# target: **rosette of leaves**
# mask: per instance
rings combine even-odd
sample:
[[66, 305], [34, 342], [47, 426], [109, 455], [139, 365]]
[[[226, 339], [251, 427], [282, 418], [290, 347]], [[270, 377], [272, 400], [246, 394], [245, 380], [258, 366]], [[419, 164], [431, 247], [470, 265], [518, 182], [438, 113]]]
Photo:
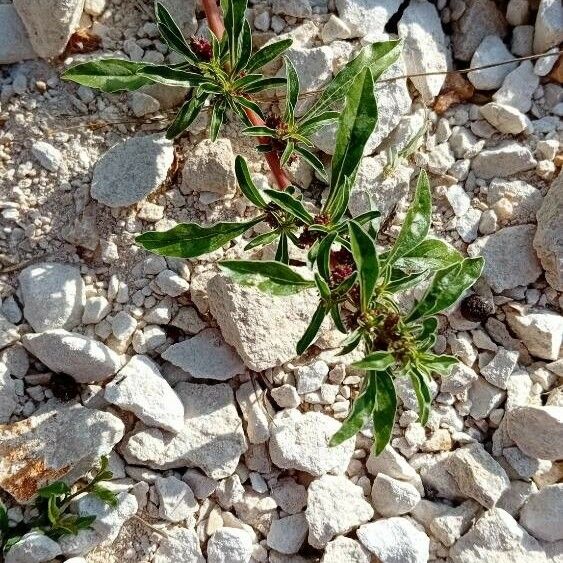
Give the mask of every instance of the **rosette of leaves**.
[[113, 507], [117, 506], [117, 499], [114, 493], [100, 483], [113, 479], [113, 473], [108, 469], [109, 463], [107, 456], [101, 456], [100, 464], [91, 480], [86, 484], [78, 486], [73, 492], [67, 484], [61, 481], [56, 481], [38, 490], [35, 506], [39, 513], [37, 517], [28, 522], [23, 522], [15, 526], [10, 526], [7, 511], [4, 505], [0, 501], [0, 552], [5, 553], [19, 541], [23, 535], [31, 531], [40, 531], [52, 539], [56, 540], [65, 535], [76, 535], [82, 530], [91, 529], [96, 516], [90, 515], [77, 515], [68, 511], [73, 500], [82, 495], [91, 495], [96, 497], [106, 504]]
[[188, 41], [165, 7], [156, 2], [156, 22], [161, 36], [170, 49], [182, 57], [183, 61], [176, 64], [151, 64], [123, 59], [99, 59], [74, 65], [64, 72], [62, 78], [106, 92], [131, 91], [151, 83], [191, 88], [189, 95], [167, 130], [166, 137], [174, 138], [182, 133], [196, 118], [207, 104], [211, 108], [210, 137], [216, 140], [228, 110], [235, 112], [246, 125], [251, 125], [246, 113], [248, 109], [262, 117], [262, 109], [250, 97], [269, 88], [277, 88], [285, 84], [285, 77], [266, 77], [259, 72], [261, 68], [281, 55], [292, 43], [292, 39], [285, 39], [266, 46], [253, 53], [251, 28], [244, 16], [248, 0], [221, 0], [226, 31], [220, 41], [209, 31], [211, 41], [201, 37], [193, 37]]

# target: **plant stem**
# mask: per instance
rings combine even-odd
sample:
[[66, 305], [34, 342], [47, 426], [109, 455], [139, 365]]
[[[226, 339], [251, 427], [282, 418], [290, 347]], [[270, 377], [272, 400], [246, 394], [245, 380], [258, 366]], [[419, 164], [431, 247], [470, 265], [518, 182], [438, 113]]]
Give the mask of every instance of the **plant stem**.
[[[205, 12], [209, 28], [219, 40], [221, 39], [225, 30], [222, 18], [215, 0], [202, 0], [203, 7]], [[270, 151], [264, 154], [267, 162], [280, 190], [284, 190], [291, 185], [291, 182], [281, 165], [279, 155], [274, 151]], [[250, 109], [245, 108], [245, 113], [254, 126], [263, 126], [265, 123], [260, 116]], [[268, 144], [268, 138], [258, 137], [260, 144]]]

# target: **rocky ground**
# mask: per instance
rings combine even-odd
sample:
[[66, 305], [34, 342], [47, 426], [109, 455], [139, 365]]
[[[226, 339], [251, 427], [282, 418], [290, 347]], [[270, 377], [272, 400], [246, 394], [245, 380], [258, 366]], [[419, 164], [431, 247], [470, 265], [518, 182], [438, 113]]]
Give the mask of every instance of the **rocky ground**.
[[[0, 423], [0, 487], [13, 524], [32, 517], [28, 504], [38, 487], [61, 476], [73, 483], [103, 454], [109, 453], [119, 505], [114, 510], [90, 500], [79, 500], [72, 510], [98, 516], [92, 530], [54, 542], [34, 533], [9, 551], [8, 562], [72, 561], [111, 562], [254, 562], [393, 563], [562, 562], [563, 558], [563, 363], [560, 355], [563, 332], [563, 177], [561, 170], [562, 63], [557, 55], [499, 66], [467, 75], [393, 78], [407, 74], [483, 65], [558, 49], [563, 37], [563, 16], [559, 0], [449, 0], [293, 0], [253, 1], [249, 13], [258, 45], [288, 32], [295, 40], [290, 52], [305, 91], [316, 91], [365, 43], [396, 33], [405, 40], [404, 58], [387, 72], [378, 86], [380, 121], [361, 166], [350, 206], [364, 212], [370, 197], [384, 214], [386, 235], [393, 237], [404, 213], [410, 180], [421, 166], [431, 173], [435, 207], [433, 231], [470, 255], [486, 257], [485, 273], [473, 290], [490, 304], [479, 322], [468, 321], [457, 308], [442, 317], [436, 351], [456, 354], [462, 361], [449, 376], [435, 382], [433, 408], [426, 429], [417, 422], [416, 397], [406, 382], [397, 381], [401, 404], [391, 445], [377, 458], [371, 454], [370, 428], [334, 449], [325, 444], [347, 414], [361, 378], [338, 353], [339, 336], [328, 327], [309, 356], [294, 358], [294, 349], [316, 304], [312, 294], [274, 298], [234, 284], [217, 271], [216, 259], [241, 256], [244, 240], [201, 260], [182, 261], [150, 255], [134, 244], [136, 234], [193, 219], [205, 223], [255, 214], [237, 190], [232, 166], [235, 153], [248, 157], [258, 184], [268, 183], [268, 170], [232, 121], [215, 145], [206, 140], [204, 116], [174, 145], [161, 137], [167, 120], [186, 92], [154, 85], [132, 94], [106, 95], [59, 80], [59, 73], [73, 61], [104, 54], [156, 62], [174, 59], [158, 36], [149, 1], [93, 0], [65, 2], [0, 1], [0, 139]], [[206, 32], [202, 13], [192, 0], [165, 0], [187, 35]], [[305, 163], [296, 162], [291, 173], [314, 207], [323, 188]], [[328, 162], [335, 137], [328, 129], [317, 137], [318, 154]], [[397, 154], [427, 124], [419, 148], [411, 155]]]

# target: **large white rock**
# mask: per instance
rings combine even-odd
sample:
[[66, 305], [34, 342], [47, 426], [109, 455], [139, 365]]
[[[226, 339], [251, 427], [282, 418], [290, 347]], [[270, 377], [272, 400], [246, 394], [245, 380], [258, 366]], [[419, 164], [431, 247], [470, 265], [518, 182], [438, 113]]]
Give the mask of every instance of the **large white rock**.
[[241, 455], [247, 448], [241, 420], [238, 415], [232, 389], [226, 384], [206, 385], [181, 382], [174, 388], [184, 406], [185, 422], [183, 429], [175, 435], [153, 428], [144, 428], [141, 424], [129, 435], [122, 446], [123, 454], [129, 463], [147, 465], [155, 469], [186, 467], [200, 467], [210, 478], [219, 479], [227, 477], [235, 471]]
[[0, 363], [0, 425], [8, 422], [17, 405], [17, 398], [14, 381], [10, 376], [10, 374], [6, 366], [2, 363]]
[[267, 545], [278, 552], [289, 555], [296, 554], [300, 549], [307, 536], [308, 526], [305, 514], [301, 513], [291, 515], [275, 520], [273, 520], [267, 535]]
[[374, 511], [371, 505], [365, 500], [362, 488], [354, 484], [344, 476], [324, 475], [310, 484], [308, 491], [308, 501], [305, 513], [309, 528], [308, 543], [318, 549], [322, 548], [337, 535], [344, 535], [361, 525], [367, 522], [373, 517]]
[[427, 535], [416, 527], [409, 519], [402, 517], [394, 517], [382, 519], [360, 526], [357, 532], [358, 538], [363, 545], [382, 562], [389, 563], [427, 563], [429, 556], [429, 539]]
[[415, 507], [422, 497], [415, 486], [410, 483], [389, 477], [383, 473], [378, 473], [373, 483], [371, 494], [372, 504], [379, 514], [383, 516], [399, 516], [409, 512]]
[[164, 182], [174, 159], [173, 143], [161, 134], [140, 137], [133, 137], [111, 147], [95, 165], [91, 187], [91, 197], [101, 203], [110, 207], [126, 207], [141, 201]]
[[479, 108], [482, 116], [501, 133], [516, 135], [521, 133], [527, 129], [531, 129], [531, 125], [529, 119], [517, 109], [509, 105], [500, 104], [496, 102], [491, 102]]
[[563, 483], [559, 483], [542, 488], [540, 491], [530, 496], [521, 511], [520, 518], [520, 524], [537, 538], [543, 540], [551, 542], [563, 540], [563, 520], [561, 516], [563, 513]]
[[215, 532], [209, 540], [207, 547], [207, 558], [208, 563], [248, 563], [252, 555], [252, 538], [246, 530], [232, 527], [223, 527]]
[[103, 381], [116, 373], [122, 367], [122, 358], [107, 346], [101, 342], [80, 334], [71, 332], [61, 329], [55, 329], [36, 334], [27, 334], [21, 339], [24, 347], [50, 369], [56, 372], [71, 375], [78, 383], [86, 383]]
[[24, 25], [20, 17], [12, 4], [0, 4], [0, 64], [10, 64], [19, 62], [26, 59], [36, 58], [36, 54], [30, 42]]
[[84, 475], [98, 462], [101, 455], [107, 455], [124, 434], [124, 426], [121, 420], [112, 414], [86, 408], [79, 405], [68, 407], [58, 405], [31, 417], [12, 424], [0, 426], [0, 487], [10, 493], [18, 502], [27, 503], [32, 499], [39, 488], [55, 480], [62, 480], [71, 484]]
[[535, 24], [534, 41], [533, 47], [535, 53], [542, 53], [555, 46], [563, 41], [563, 8], [560, 1], [556, 0], [541, 0], [539, 6]]
[[59, 55], [64, 49], [71, 35], [78, 27], [84, 4], [84, 0], [14, 0], [13, 4], [21, 18], [27, 30], [32, 45], [36, 53], [42, 57], [49, 58]]
[[563, 222], [561, 218], [563, 214], [563, 173], [560, 173], [549, 189], [537, 214], [537, 229], [533, 244], [544, 269], [547, 282], [556, 290], [563, 291]]
[[517, 68], [513, 70], [506, 76], [500, 89], [495, 92], [492, 97], [495, 102], [511, 106], [517, 109], [524, 114], [530, 110], [532, 103], [532, 96], [539, 84], [539, 77], [535, 74], [532, 62], [528, 61], [523, 61]]
[[493, 148], [484, 150], [475, 157], [472, 162], [472, 169], [479, 178], [490, 179], [497, 177], [506, 177], [535, 168], [537, 163], [532, 154], [528, 148], [518, 143], [510, 141], [506, 141]]
[[269, 448], [270, 456], [274, 464], [283, 469], [297, 469], [319, 477], [327, 472], [338, 473], [343, 473], [346, 469], [353, 453], [355, 442], [353, 438], [347, 440], [338, 446], [332, 447], [328, 445], [329, 440], [340, 427], [340, 423], [334, 419], [324, 414], [316, 412], [308, 412], [304, 414], [295, 409], [288, 409], [279, 413], [271, 423]]
[[10, 549], [6, 554], [4, 560], [5, 563], [42, 563], [54, 559], [62, 553], [58, 543], [41, 532], [37, 531], [33, 531], [26, 534], [14, 545]]
[[[489, 35], [484, 38], [475, 52], [471, 60], [471, 67], [478, 67], [511, 60], [513, 56], [499, 37], [494, 35]], [[468, 78], [475, 88], [481, 90], [491, 90], [499, 88], [507, 74], [516, 68], [518, 63], [516, 62], [481, 70], [468, 72]]]
[[509, 436], [525, 454], [535, 458], [551, 460], [563, 459], [563, 406], [521, 406], [511, 410], [508, 414], [506, 428]]
[[525, 286], [537, 280], [542, 271], [533, 248], [533, 241], [536, 229], [534, 225], [518, 225], [502, 229], [493, 234], [478, 238], [474, 243], [470, 244], [467, 250], [471, 257], [481, 256], [485, 257], [485, 265], [482, 276], [495, 292], [499, 293], [507, 289], [511, 289], [520, 286]]
[[255, 288], [234, 283], [227, 275], [219, 274], [211, 279], [208, 284], [209, 306], [212, 314], [220, 326], [224, 339], [235, 348], [247, 367], [255, 371], [260, 371], [285, 363], [296, 356], [296, 345], [306, 329], [318, 303], [316, 291], [308, 290], [289, 296], [272, 296]]
[[[332, 77], [332, 70], [334, 53], [332, 48], [328, 46], [314, 47], [303, 47], [294, 45], [287, 50], [284, 54], [290, 59], [294, 66], [299, 78], [301, 92], [305, 93], [321, 89]], [[277, 75], [285, 77], [285, 71], [283, 68]], [[298, 113], [300, 113], [302, 106], [301, 101], [297, 108]]]
[[214, 328], [209, 328], [202, 331], [193, 337], [171, 346], [162, 354], [162, 358], [170, 362], [195, 378], [204, 378], [224, 381], [230, 379], [236, 375], [244, 373], [245, 366], [233, 348], [226, 343], [220, 331]]
[[387, 22], [391, 17], [399, 8], [401, 4], [399, 0], [386, 0], [375, 2], [372, 0], [336, 0], [336, 7], [340, 17], [350, 28], [354, 37], [363, 37], [367, 35], [372, 35], [376, 36], [382, 33]]
[[184, 425], [184, 408], [182, 403], [167, 381], [161, 375], [157, 365], [148, 356], [136, 355], [120, 370], [115, 378], [105, 387], [104, 398], [109, 402], [124, 410], [131, 411], [142, 421], [149, 426], [155, 426], [174, 432], [180, 431]]
[[180, 522], [186, 520], [198, 510], [199, 506], [189, 485], [174, 476], [164, 477], [158, 477], [155, 482], [155, 487], [158, 494], [159, 502], [159, 516], [164, 519], [171, 522]]
[[[435, 5], [425, 0], [416, 0], [408, 5], [398, 25], [399, 36], [404, 40], [405, 64], [408, 74], [414, 74], [447, 70], [448, 50], [446, 46], [446, 39], [442, 27], [440, 17]], [[445, 80], [445, 74], [440, 75], [421, 77], [413, 77], [411, 81], [426, 102], [432, 102], [433, 98], [438, 95]]]
[[499, 508], [493, 508], [485, 513], [465, 535], [458, 540], [449, 553], [452, 563], [482, 563], [486, 561], [493, 561], [497, 563], [548, 563], [545, 554], [539, 543], [522, 528], [518, 524], [507, 512]]
[[358, 542], [350, 538], [343, 536], [339, 536], [326, 545], [321, 563], [370, 563], [371, 559], [370, 553]]
[[424, 490], [422, 484], [421, 478], [413, 467], [409, 465], [408, 461], [391, 446], [387, 445], [383, 451], [376, 457], [371, 450], [366, 463], [366, 468], [369, 474], [377, 476], [380, 473], [401, 481], [405, 481], [414, 485], [420, 494]]
[[187, 562], [194, 563], [206, 563], [201, 551], [198, 537], [195, 531], [191, 529], [183, 527], [174, 527], [167, 530], [167, 536], [161, 539], [153, 561], [155, 563]]
[[532, 185], [520, 180], [510, 180], [499, 178], [494, 178], [489, 185], [487, 196], [487, 203], [491, 207], [502, 198], [508, 199], [512, 205], [513, 211], [510, 219], [512, 223], [530, 223], [534, 221], [537, 212], [542, 204], [543, 198], [540, 190]]
[[480, 373], [488, 382], [502, 389], [506, 389], [508, 380], [512, 373], [517, 363], [519, 355], [517, 351], [508, 350], [502, 347], [500, 347], [492, 360], [485, 366], [481, 368]]
[[24, 316], [31, 326], [37, 332], [60, 328], [69, 330], [80, 324], [85, 302], [85, 286], [78, 268], [67, 264], [51, 263], [40, 263], [29, 266], [22, 271], [19, 276], [20, 289], [24, 305]]

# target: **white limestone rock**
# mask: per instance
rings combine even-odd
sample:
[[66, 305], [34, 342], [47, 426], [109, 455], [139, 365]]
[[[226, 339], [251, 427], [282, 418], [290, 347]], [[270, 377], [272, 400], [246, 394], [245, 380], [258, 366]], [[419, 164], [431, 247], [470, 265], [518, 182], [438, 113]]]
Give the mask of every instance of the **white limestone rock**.
[[[448, 52], [446, 45], [446, 39], [442, 27], [439, 14], [435, 6], [426, 0], [417, 0], [410, 3], [404, 12], [398, 25], [399, 36], [404, 40], [405, 58], [405, 64], [408, 74], [415, 74], [447, 70]], [[410, 80], [427, 103], [431, 103], [433, 99], [440, 91], [445, 79], [445, 75], [435, 75], [437, 76], [415, 77]]]
[[374, 512], [370, 504], [364, 499], [363, 491], [360, 486], [355, 485], [344, 476], [324, 475], [310, 484], [308, 491], [308, 502], [305, 514], [309, 528], [308, 543], [319, 550], [337, 535], [344, 535], [370, 520], [373, 516]]
[[524, 61], [514, 70], [513, 70], [506, 76], [500, 89], [495, 92], [492, 97], [495, 102], [506, 105], [512, 106], [524, 114], [530, 110], [532, 103], [532, 97], [539, 84], [539, 77], [534, 73], [533, 64], [529, 61]]
[[286, 555], [292, 555], [298, 553], [307, 536], [308, 530], [308, 526], [305, 514], [301, 513], [290, 515], [273, 521], [268, 532], [266, 540], [268, 547]]
[[33, 531], [26, 534], [14, 545], [10, 549], [6, 554], [4, 560], [5, 563], [41, 563], [49, 561], [57, 557], [62, 554], [59, 544], [55, 541], [39, 531]]
[[273, 415], [273, 411], [263, 391], [257, 382], [247, 381], [240, 386], [236, 392], [236, 398], [246, 423], [246, 431], [250, 444], [261, 444], [267, 441], [269, 437], [269, 424], [270, 420]]
[[226, 343], [219, 330], [211, 327], [202, 331], [193, 337], [171, 346], [162, 354], [162, 358], [172, 363], [195, 378], [203, 378], [224, 381], [230, 379], [236, 375], [244, 373], [245, 366], [233, 348]]
[[388, 476], [383, 473], [378, 473], [373, 483], [371, 494], [372, 504], [376, 511], [383, 516], [399, 516], [409, 512], [415, 507], [422, 497], [415, 486], [407, 482], [398, 480]]
[[4, 315], [0, 313], [0, 350], [19, 340], [20, 338], [18, 327], [10, 322]]
[[153, 426], [174, 432], [178, 432], [184, 427], [184, 409], [182, 403], [167, 381], [161, 375], [157, 365], [149, 357], [141, 355], [135, 355], [118, 373], [114, 379], [105, 387], [104, 398], [110, 403], [115, 405], [124, 410], [133, 412], [139, 419], [149, 426]]
[[7, 423], [15, 410], [18, 403], [18, 398], [16, 394], [16, 390], [14, 381], [10, 376], [10, 374], [6, 366], [2, 363], [0, 363], [0, 424]]
[[493, 234], [478, 238], [474, 243], [470, 244], [467, 250], [470, 257], [483, 256], [485, 259], [485, 266], [483, 272], [484, 279], [496, 293], [519, 286], [525, 286], [537, 280], [542, 271], [533, 248], [533, 241], [536, 230], [534, 225], [517, 225], [502, 229]]
[[[332, 69], [334, 52], [332, 48], [328, 46], [312, 47], [313, 48], [294, 45], [285, 51], [284, 55], [290, 59], [294, 66], [299, 77], [301, 92], [308, 92], [320, 89], [332, 78]], [[285, 70], [281, 69], [278, 75], [285, 77]], [[299, 112], [302, 106], [298, 104], [297, 111]]]
[[525, 454], [538, 459], [557, 460], [563, 458], [563, 406], [529, 406], [520, 406], [513, 409], [508, 413], [506, 429], [510, 437]]
[[63, 156], [60, 150], [55, 147], [51, 144], [44, 141], [34, 141], [31, 147], [31, 152], [32, 154], [42, 167], [51, 172], [56, 172], [61, 166], [63, 160]]
[[340, 428], [340, 423], [334, 419], [324, 414], [316, 412], [308, 412], [303, 414], [295, 409], [289, 409], [278, 413], [271, 423], [269, 448], [270, 456], [274, 464], [283, 469], [295, 469], [307, 472], [315, 476], [320, 476], [330, 472], [335, 473], [342, 473], [346, 470], [354, 449], [354, 439], [352, 438], [335, 447], [330, 447], [328, 443], [333, 434]]
[[87, 383], [103, 381], [116, 373], [122, 366], [122, 358], [103, 343], [88, 337], [61, 329], [55, 329], [36, 334], [27, 334], [21, 339], [24, 347], [50, 369], [59, 373], [65, 373], [73, 377], [78, 383]]
[[406, 459], [391, 446], [387, 445], [383, 451], [376, 457], [371, 450], [366, 463], [366, 470], [372, 475], [376, 476], [381, 473], [397, 480], [404, 481], [413, 485], [421, 494], [424, 490], [421, 479], [416, 470], [408, 463]]
[[495, 102], [491, 102], [479, 108], [482, 116], [499, 131], [506, 134], [516, 135], [531, 129], [531, 124], [528, 118], [517, 109], [511, 106]]
[[510, 180], [499, 178], [494, 178], [489, 185], [487, 196], [487, 204], [492, 207], [502, 198], [508, 199], [512, 205], [512, 210], [511, 223], [529, 223], [534, 221], [537, 212], [540, 208], [543, 200], [541, 191], [535, 187], [521, 180]]
[[535, 168], [537, 163], [532, 154], [528, 148], [518, 143], [510, 141], [506, 141], [493, 148], [484, 150], [477, 155], [472, 162], [472, 169], [478, 178], [491, 179], [497, 177], [506, 177]]
[[242, 422], [237, 413], [232, 389], [226, 384], [205, 385], [181, 382], [174, 388], [184, 406], [185, 422], [183, 429], [175, 435], [153, 428], [144, 428], [141, 424], [129, 435], [122, 446], [123, 454], [128, 463], [145, 465], [160, 470], [187, 466], [201, 468], [208, 477], [219, 479], [232, 475], [237, 467], [240, 457], [247, 449], [246, 441], [242, 427]]
[[371, 559], [370, 553], [357, 541], [344, 536], [339, 536], [326, 545], [321, 563], [370, 563]]
[[563, 41], [563, 8], [560, 1], [554, 0], [541, 0], [539, 6], [535, 22], [534, 45], [534, 53], [543, 53], [552, 47], [557, 45]]
[[80, 274], [79, 269], [71, 265], [56, 263], [39, 263], [26, 267], [20, 274], [18, 278], [24, 307], [24, 315], [26, 319], [36, 332], [41, 332], [52, 329], [71, 329], [77, 326], [81, 322], [85, 300], [85, 286]]
[[502, 389], [507, 389], [507, 382], [513, 371], [517, 363], [519, 355], [517, 351], [508, 350], [502, 347], [499, 347], [497, 352], [493, 359], [485, 366], [481, 368], [480, 373], [488, 382]]
[[472, 386], [473, 382], [478, 379], [478, 374], [470, 367], [460, 362], [453, 366], [449, 374], [442, 377], [442, 380], [440, 388], [441, 392], [454, 394], [459, 394]]
[[19, 62], [26, 59], [31, 59], [37, 56], [29, 39], [27, 32], [22, 21], [13, 4], [0, 4], [0, 64], [10, 64]]
[[427, 535], [416, 527], [409, 519], [402, 517], [385, 518], [360, 526], [357, 532], [358, 538], [363, 545], [367, 549], [381, 561], [387, 563], [427, 563], [429, 556], [430, 541]]
[[205, 559], [202, 554], [198, 537], [195, 531], [191, 529], [183, 527], [174, 527], [167, 530], [167, 536], [162, 538], [156, 551], [153, 562], [156, 563], [184, 562], [197, 563], [205, 563]]
[[543, 488], [538, 492], [530, 496], [522, 508], [520, 516], [520, 524], [530, 532], [535, 537], [541, 540], [552, 542], [563, 540], [563, 520], [560, 518], [563, 513], [563, 483], [548, 486]]
[[336, 6], [340, 18], [350, 27], [353, 37], [377, 36], [383, 33], [385, 25], [391, 17], [400, 7], [400, 0], [386, 0], [375, 3], [370, 0], [336, 0]]
[[208, 563], [249, 563], [252, 555], [252, 539], [248, 532], [243, 529], [228, 527], [223, 527], [215, 532], [208, 541], [207, 551]]
[[156, 134], [141, 137], [133, 137], [111, 147], [95, 165], [91, 187], [91, 197], [101, 203], [110, 207], [126, 207], [137, 203], [145, 198], [164, 182], [174, 159], [173, 143], [161, 134]]
[[[494, 35], [490, 35], [483, 38], [479, 46], [473, 55], [470, 66], [473, 67], [478, 67], [511, 60], [513, 56], [499, 37]], [[517, 67], [517, 63], [515, 62], [482, 70], [469, 72], [468, 78], [475, 88], [479, 90], [494, 90], [501, 86], [506, 75]]]
[[173, 476], [163, 478], [159, 476], [155, 482], [155, 487], [158, 495], [159, 503], [159, 516], [165, 520], [172, 522], [181, 522], [189, 518], [200, 508], [190, 487], [187, 484]]

